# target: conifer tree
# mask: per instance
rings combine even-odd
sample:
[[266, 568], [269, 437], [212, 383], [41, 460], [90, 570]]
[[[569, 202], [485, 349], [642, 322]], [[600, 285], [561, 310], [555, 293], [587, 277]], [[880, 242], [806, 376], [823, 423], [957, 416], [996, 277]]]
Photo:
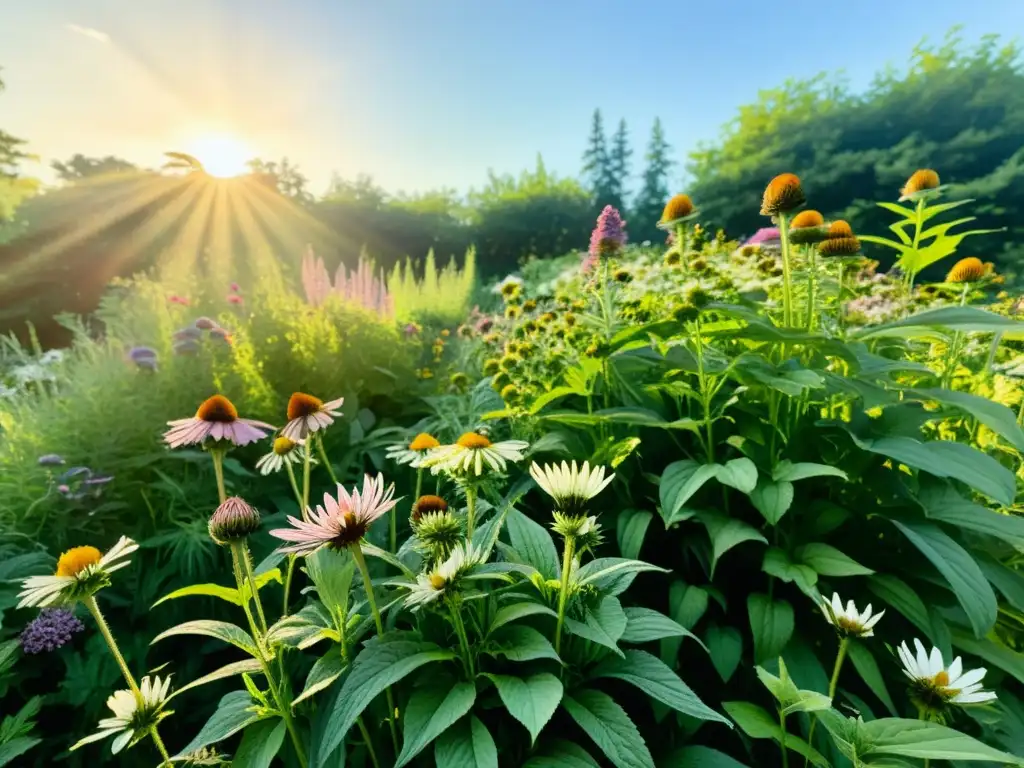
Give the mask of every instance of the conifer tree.
[[646, 165], [641, 189], [637, 197], [631, 223], [631, 229], [634, 233], [634, 241], [650, 240], [656, 242], [664, 238], [656, 226], [661, 215], [664, 204], [670, 196], [668, 185], [669, 170], [674, 163], [669, 157], [670, 147], [665, 138], [660, 118], [656, 118], [652, 128], [651, 136], [645, 156]]
[[596, 210], [601, 210], [606, 204], [621, 208], [622, 201], [617, 182], [613, 172], [612, 155], [609, 151], [600, 109], [595, 109], [592, 121], [592, 126], [587, 148], [583, 155], [583, 166], [582, 171], [593, 198]]

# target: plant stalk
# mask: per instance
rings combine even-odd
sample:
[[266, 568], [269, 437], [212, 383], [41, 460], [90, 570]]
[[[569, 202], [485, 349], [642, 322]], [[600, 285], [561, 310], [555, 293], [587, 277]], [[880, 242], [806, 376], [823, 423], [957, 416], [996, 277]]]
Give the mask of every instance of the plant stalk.
[[783, 265], [784, 298], [783, 317], [784, 325], [788, 328], [792, 327], [793, 321], [792, 264], [791, 245], [790, 247], [787, 215], [781, 212], [778, 217]]
[[779, 711], [780, 735], [780, 748], [783, 768], [788, 768], [789, 763], [788, 758], [786, 723], [786, 718], [782, 708]]
[[309, 516], [308, 512], [310, 491], [311, 455], [311, 450], [308, 441], [304, 446], [303, 480], [302, 491], [302, 499], [300, 507], [300, 511], [303, 518], [306, 522], [309, 522]]
[[318, 432], [316, 439], [317, 447], [322, 461], [331, 479], [336, 487], [338, 484], [338, 480], [324, 448], [322, 434]]
[[[250, 554], [247, 547], [243, 544], [239, 545], [243, 569], [243, 573], [250, 587], [251, 598], [255, 604], [263, 635], [265, 636], [268, 630], [268, 627], [258, 590], [252, 566]], [[291, 575], [291, 567], [294, 563], [295, 556], [292, 556], [292, 561], [289, 565], [289, 579]]]
[[[835, 694], [837, 689], [840, 672], [847, 654], [848, 647], [850, 641], [849, 637], [843, 637], [840, 642], [834, 667], [829, 686], [828, 693], [830, 700], [834, 700]], [[817, 719], [812, 717], [811, 723], [808, 735], [808, 743], [813, 749], [813, 737], [817, 721]], [[808, 766], [809, 758], [805, 757], [804, 767]]]
[[568, 598], [570, 574], [573, 559], [575, 540], [575, 536], [566, 536], [564, 542], [564, 548], [559, 598], [558, 613], [554, 646], [556, 654], [560, 654], [560, 646]]
[[218, 491], [219, 503], [224, 503], [227, 497], [223, 469], [223, 460], [225, 451], [219, 448], [212, 448], [210, 453], [214, 468]]
[[124, 678], [140, 706], [144, 703], [140, 689], [128, 667], [126, 662], [113, 636], [107, 623], [100, 610], [94, 595], [82, 600], [96, 622], [100, 631], [121, 671]]
[[159, 734], [156, 726], [155, 725], [150, 728], [150, 734], [155, 744], [163, 759], [160, 767], [173, 765], [170, 755]]
[[448, 605], [456, 632], [458, 637], [463, 658], [463, 666], [469, 680], [471, 683], [475, 678], [475, 671], [467, 632], [461, 616], [460, 606], [457, 605], [454, 599], [449, 599]]
[[472, 544], [473, 535], [475, 530], [476, 494], [476, 488], [471, 485], [467, 485], [466, 490], [467, 516], [467, 530], [466, 539], [467, 543]]

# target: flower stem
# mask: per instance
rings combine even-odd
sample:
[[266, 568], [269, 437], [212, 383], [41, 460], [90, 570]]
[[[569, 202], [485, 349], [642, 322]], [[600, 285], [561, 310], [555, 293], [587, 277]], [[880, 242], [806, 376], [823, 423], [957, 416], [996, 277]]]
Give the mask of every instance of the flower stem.
[[464, 622], [462, 620], [460, 608], [452, 598], [448, 603], [456, 633], [458, 637], [463, 657], [463, 665], [470, 682], [474, 681], [475, 675], [475, 671], [468, 638]]
[[310, 447], [307, 441], [304, 447], [303, 481], [302, 490], [302, 496], [300, 509], [303, 519], [308, 522], [309, 521], [308, 512], [310, 489], [311, 455]]
[[283, 595], [282, 618], [288, 615], [290, 589], [293, 575], [296, 556], [291, 554], [287, 556], [288, 562], [283, 589]]
[[123, 657], [106, 621], [99, 608], [94, 595], [82, 600], [96, 622], [100, 631], [123, 674], [124, 678], [140, 706], [143, 704], [141, 692]]
[[[363, 580], [364, 587], [374, 620], [378, 636], [383, 636], [384, 632], [381, 618], [374, 594], [372, 582], [365, 559], [358, 542], [349, 547]], [[395, 723], [395, 710], [393, 695], [389, 686], [385, 690], [388, 706], [388, 718], [395, 754], [399, 755], [398, 738]]]
[[809, 258], [808, 287], [808, 332], [813, 332], [815, 325], [816, 280], [817, 264], [817, 250], [815, 245], [811, 244], [807, 249]]
[[170, 755], [159, 734], [156, 725], [153, 725], [150, 730], [151, 736], [155, 744], [163, 759], [161, 766], [172, 766], [173, 764]]
[[[390, 515], [390, 550], [393, 554], [397, 554], [397, 516], [393, 510]], [[422, 489], [423, 467], [417, 468], [416, 481], [413, 505], [415, 505], [421, 494]]]
[[565, 536], [559, 599], [558, 612], [554, 647], [557, 655], [560, 653], [561, 638], [566, 610], [569, 587], [569, 581], [575, 542], [575, 536]]
[[227, 499], [223, 469], [223, 460], [225, 451], [218, 448], [210, 449], [211, 458], [213, 462], [214, 469], [218, 490], [219, 502], [224, 503]]
[[780, 735], [780, 748], [783, 768], [788, 768], [788, 751], [786, 743], [786, 738], [787, 734], [786, 729], [786, 716], [781, 708], [779, 711]]
[[376, 768], [380, 768], [380, 764], [377, 757], [370, 735], [366, 727], [362, 716], [357, 718], [357, 723], [367, 749], [372, 765]]
[[467, 543], [472, 543], [475, 526], [476, 496], [476, 488], [470, 485], [466, 489], [467, 517], [467, 533], [466, 537]]
[[303, 498], [298, 486], [294, 470], [291, 465], [291, 462], [285, 461], [285, 466], [295, 498], [299, 507], [300, 515], [304, 516], [303, 505]]
[[792, 270], [787, 215], [781, 212], [778, 216], [778, 222], [781, 241], [781, 248], [783, 264], [784, 299], [783, 316], [784, 325], [788, 328], [792, 326], [793, 299], [792, 294]]
[[[834, 667], [829, 686], [828, 693], [829, 698], [834, 700], [835, 694], [837, 689], [840, 672], [847, 653], [850, 640], [849, 637], [843, 637], [840, 642]], [[813, 737], [817, 721], [816, 719], [812, 718], [808, 736], [808, 744], [813, 747]], [[808, 764], [809, 758], [805, 756], [805, 768]]]
[[332, 481], [336, 485], [338, 485], [338, 480], [324, 448], [322, 435], [318, 435], [316, 438], [317, 447], [322, 461]]
[[675, 229], [676, 240], [676, 244], [680, 257], [680, 264], [685, 275], [687, 268], [685, 259], [686, 251], [686, 224], [678, 224]]
[[[252, 566], [250, 554], [244, 542], [239, 544], [244, 576], [249, 584], [251, 595], [250, 595], [255, 604], [260, 622], [260, 626], [264, 635], [266, 635], [268, 627], [258, 590]], [[289, 580], [291, 575], [291, 568], [294, 564], [295, 556], [293, 555], [289, 564]]]

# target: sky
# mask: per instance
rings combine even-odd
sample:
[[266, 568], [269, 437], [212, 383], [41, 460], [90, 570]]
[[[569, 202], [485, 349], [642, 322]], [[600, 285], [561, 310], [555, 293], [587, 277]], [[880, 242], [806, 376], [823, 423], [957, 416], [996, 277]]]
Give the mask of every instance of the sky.
[[349, 179], [364, 172], [390, 192], [483, 186], [488, 172], [517, 173], [542, 154], [548, 168], [562, 175], [578, 175], [593, 110], [600, 107], [609, 129], [624, 118], [630, 130], [637, 174], [653, 120], [660, 116], [680, 174], [685, 155], [700, 142], [714, 139], [740, 106], [789, 78], [842, 69], [854, 89], [863, 89], [885, 65], [905, 66], [912, 48], [924, 38], [937, 43], [957, 23], [969, 41], [991, 32], [1011, 38], [1024, 36], [1024, 0], [779, 0], [774, 4], [749, 0], [515, 0], [41, 0], [9, 4], [0, 23], [0, 65], [7, 88], [0, 96], [0, 128], [26, 139], [42, 162], [25, 170], [50, 181], [49, 161], [80, 153], [92, 156], [112, 154], [147, 167], [160, 166], [163, 151], [195, 148], [206, 137], [228, 135], [265, 160], [286, 157], [298, 164], [316, 195], [324, 191], [333, 171]]

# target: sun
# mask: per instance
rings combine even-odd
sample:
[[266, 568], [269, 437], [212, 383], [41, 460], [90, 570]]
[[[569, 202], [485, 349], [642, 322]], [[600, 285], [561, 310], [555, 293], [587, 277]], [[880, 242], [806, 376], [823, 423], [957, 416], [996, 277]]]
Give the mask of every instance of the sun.
[[249, 147], [237, 137], [225, 134], [212, 134], [199, 137], [188, 144], [185, 151], [200, 161], [204, 169], [209, 175], [220, 178], [229, 178], [242, 175], [248, 172], [247, 164], [254, 156]]

